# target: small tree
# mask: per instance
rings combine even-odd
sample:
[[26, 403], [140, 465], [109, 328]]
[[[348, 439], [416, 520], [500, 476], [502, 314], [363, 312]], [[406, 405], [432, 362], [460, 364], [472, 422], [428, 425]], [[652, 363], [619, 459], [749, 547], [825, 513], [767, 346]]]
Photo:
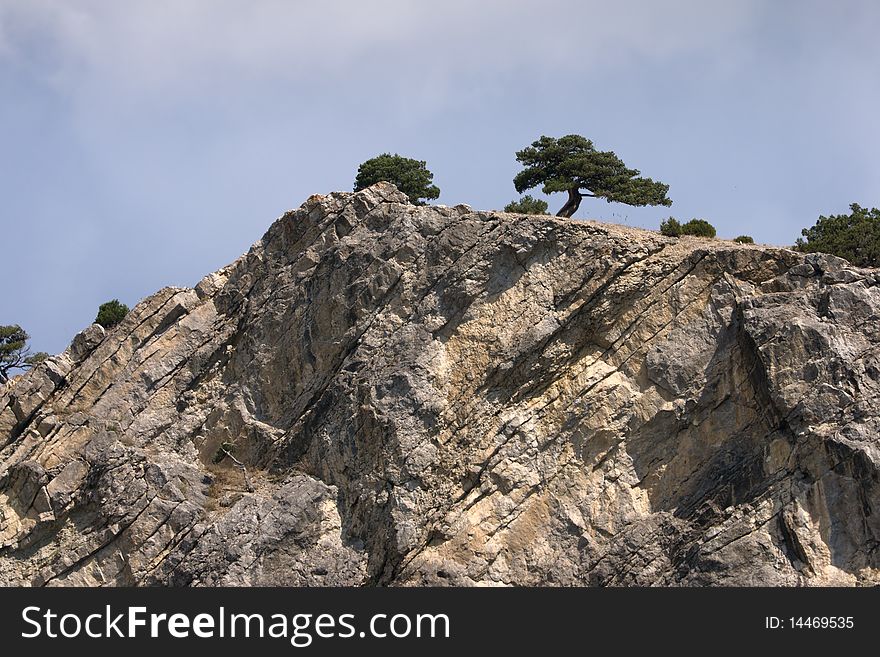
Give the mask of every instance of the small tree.
[[420, 205], [425, 203], [420, 199], [437, 199], [440, 194], [439, 188], [432, 184], [433, 175], [426, 167], [426, 162], [404, 157], [396, 154], [385, 153], [364, 162], [359, 166], [358, 171], [354, 184], [354, 191], [359, 191], [381, 181], [394, 182], [398, 189], [407, 195], [412, 203]]
[[543, 200], [534, 198], [530, 195], [524, 195], [518, 200], [512, 201], [504, 207], [504, 212], [518, 213], [534, 215], [540, 215], [547, 214], [548, 206], [547, 202]]
[[851, 214], [820, 216], [814, 227], [802, 229], [803, 239], [797, 239], [796, 249], [803, 252], [824, 252], [841, 257], [860, 267], [880, 267], [880, 210], [873, 208], [869, 210], [854, 203], [850, 205]]
[[97, 315], [94, 321], [102, 326], [106, 329], [108, 329], [120, 323], [129, 312], [129, 308], [117, 299], [114, 299], [100, 305]]
[[742, 235], [737, 237], [732, 241], [745, 244], [754, 244], [754, 239], [750, 236], [746, 235]]
[[660, 227], [660, 231], [662, 235], [670, 237], [679, 237], [682, 233], [682, 228], [680, 223], [673, 217], [669, 217], [668, 219], [661, 222]]
[[575, 213], [584, 197], [604, 198], [608, 202], [618, 202], [634, 206], [657, 205], [669, 206], [673, 203], [666, 196], [669, 186], [640, 176], [638, 170], [628, 168], [612, 151], [597, 151], [591, 141], [579, 135], [568, 135], [558, 139], [544, 136], [528, 147], [516, 153], [516, 159], [526, 167], [513, 180], [516, 190], [521, 193], [542, 184], [543, 193], [568, 192], [568, 200], [556, 215], [569, 218]]
[[8, 382], [11, 369], [26, 369], [34, 366], [46, 359], [49, 355], [44, 352], [31, 353], [27, 343], [30, 337], [19, 325], [5, 325], [0, 327], [0, 383]]

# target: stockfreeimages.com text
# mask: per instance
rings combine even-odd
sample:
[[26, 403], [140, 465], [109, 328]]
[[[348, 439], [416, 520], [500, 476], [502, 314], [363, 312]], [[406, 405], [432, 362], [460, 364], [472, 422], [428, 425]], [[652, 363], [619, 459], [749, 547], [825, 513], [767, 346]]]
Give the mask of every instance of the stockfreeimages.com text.
[[167, 636], [174, 638], [268, 638], [287, 639], [294, 647], [307, 647], [317, 638], [437, 638], [450, 638], [450, 618], [445, 614], [373, 614], [360, 630], [354, 614], [318, 614], [304, 613], [292, 614], [229, 613], [224, 607], [220, 607], [213, 613], [183, 614], [149, 613], [146, 607], [134, 606], [115, 611], [108, 604], [102, 612], [85, 615], [74, 613], [60, 614], [34, 605], [22, 609], [22, 618], [27, 628], [20, 634], [24, 638], [46, 637], [51, 638], [155, 638]]

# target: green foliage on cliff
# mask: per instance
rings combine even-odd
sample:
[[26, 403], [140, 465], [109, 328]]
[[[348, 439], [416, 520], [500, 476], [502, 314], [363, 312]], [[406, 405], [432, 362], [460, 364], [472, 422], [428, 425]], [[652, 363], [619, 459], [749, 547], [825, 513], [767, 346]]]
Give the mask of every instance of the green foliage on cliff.
[[674, 217], [670, 217], [660, 223], [660, 234], [671, 237], [678, 237], [684, 235], [689, 235], [703, 237], [716, 237], [716, 228], [710, 223], [703, 219], [693, 219], [683, 224], [679, 223]]
[[397, 154], [384, 153], [361, 163], [354, 184], [354, 191], [359, 191], [381, 181], [386, 181], [395, 184], [401, 192], [405, 193], [413, 204], [425, 204], [421, 199], [435, 199], [439, 197], [440, 191], [438, 187], [432, 184], [433, 174], [426, 168], [426, 162], [404, 157]]
[[35, 366], [47, 358], [48, 354], [44, 352], [31, 353], [28, 344], [30, 337], [27, 332], [18, 325], [2, 325], [0, 329], [0, 384], [8, 381], [11, 371], [15, 369], [25, 369]]
[[534, 198], [530, 195], [524, 195], [518, 200], [513, 201], [507, 204], [504, 208], [504, 212], [518, 213], [534, 215], [540, 215], [547, 214], [548, 206], [547, 202], [541, 199]]
[[525, 168], [514, 177], [514, 185], [518, 193], [541, 185], [542, 193], [567, 192], [570, 198], [556, 215], [571, 218], [584, 197], [604, 198], [608, 202], [618, 202], [634, 206], [657, 205], [671, 206], [672, 201], [667, 198], [668, 185], [641, 176], [638, 170], [628, 168], [613, 151], [598, 151], [591, 141], [579, 135], [567, 135], [560, 138], [543, 136], [516, 154], [516, 158]]
[[854, 203], [850, 205], [851, 212], [847, 214], [821, 216], [813, 227], [802, 229], [803, 238], [797, 240], [796, 248], [803, 252], [824, 252], [844, 258], [856, 266], [867, 267], [880, 267], [880, 210], [873, 208], [869, 210]]
[[117, 299], [114, 299], [100, 305], [97, 315], [94, 321], [102, 326], [106, 329], [108, 329], [120, 323], [129, 312], [129, 308]]

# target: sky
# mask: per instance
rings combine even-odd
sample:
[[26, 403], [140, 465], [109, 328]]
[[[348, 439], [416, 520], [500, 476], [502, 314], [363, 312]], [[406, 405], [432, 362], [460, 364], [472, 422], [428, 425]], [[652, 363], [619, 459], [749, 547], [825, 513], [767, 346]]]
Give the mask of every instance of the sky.
[[[0, 0], [0, 230], [5, 283], [0, 291], [0, 324], [19, 324], [30, 333], [32, 349], [57, 353], [94, 318], [100, 303], [116, 297], [130, 306], [165, 285], [190, 286], [246, 251], [276, 218], [314, 194], [351, 189], [359, 163], [386, 151], [426, 161], [442, 194], [436, 203], [497, 210], [518, 197], [511, 180], [520, 168], [514, 154], [542, 135], [581, 134], [649, 177], [668, 184], [673, 206], [637, 208], [586, 198], [576, 216], [654, 229], [667, 217], [708, 219], [726, 239], [749, 233], [759, 242], [787, 246], [821, 215], [844, 213], [851, 203], [880, 207], [880, 4], [874, 0], [740, 0], [600, 1], [588, 0], [300, 1], [260, 0]], [[566, 200], [557, 194], [546, 197], [554, 213]]]

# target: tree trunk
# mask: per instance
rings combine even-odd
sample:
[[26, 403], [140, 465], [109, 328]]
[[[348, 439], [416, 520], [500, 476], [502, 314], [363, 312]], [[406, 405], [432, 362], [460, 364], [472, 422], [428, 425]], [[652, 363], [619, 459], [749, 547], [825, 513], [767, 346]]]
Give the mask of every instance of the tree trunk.
[[579, 191], [579, 187], [573, 187], [568, 190], [569, 195], [569, 199], [556, 215], [559, 217], [570, 218], [578, 209], [583, 196]]

